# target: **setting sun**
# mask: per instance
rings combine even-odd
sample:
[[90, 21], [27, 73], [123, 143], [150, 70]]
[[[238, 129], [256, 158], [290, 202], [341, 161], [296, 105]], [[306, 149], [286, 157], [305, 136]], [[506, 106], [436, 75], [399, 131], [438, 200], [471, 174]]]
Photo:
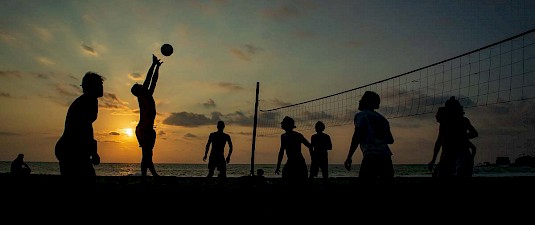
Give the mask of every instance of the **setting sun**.
[[135, 134], [134, 133], [132, 128], [125, 128], [124, 130], [123, 128], [124, 133], [129, 137], [131, 137]]

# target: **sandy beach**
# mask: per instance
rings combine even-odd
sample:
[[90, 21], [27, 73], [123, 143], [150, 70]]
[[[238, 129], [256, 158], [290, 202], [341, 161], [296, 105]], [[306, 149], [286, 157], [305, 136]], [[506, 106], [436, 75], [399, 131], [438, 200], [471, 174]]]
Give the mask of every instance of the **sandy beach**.
[[434, 196], [444, 193], [485, 197], [489, 193], [495, 196], [507, 196], [508, 198], [532, 196], [535, 189], [535, 176], [509, 177], [476, 177], [454, 180], [442, 180], [430, 177], [395, 177], [393, 183], [387, 184], [366, 185], [357, 177], [330, 178], [327, 182], [319, 177], [301, 185], [290, 185], [283, 183], [282, 178], [261, 178], [248, 176], [227, 178], [223, 183], [219, 178], [191, 177], [176, 177], [172, 176], [148, 177], [144, 182], [140, 176], [97, 176], [96, 181], [93, 185], [76, 186], [59, 175], [31, 175], [23, 177], [15, 177], [5, 173], [0, 175], [1, 188], [12, 193], [23, 193], [28, 195], [35, 194], [39, 195], [53, 193], [65, 193], [78, 190], [74, 187], [84, 187], [84, 191], [101, 195], [134, 195], [141, 194], [164, 195], [185, 198], [193, 196], [217, 196], [223, 194], [227, 196], [251, 195], [262, 196], [292, 194], [292, 195], [341, 196], [357, 195], [361, 191], [365, 191], [379, 193], [384, 191], [383, 195], [396, 196], [400, 197], [408, 195], [421, 195], [425, 193], [435, 193]]

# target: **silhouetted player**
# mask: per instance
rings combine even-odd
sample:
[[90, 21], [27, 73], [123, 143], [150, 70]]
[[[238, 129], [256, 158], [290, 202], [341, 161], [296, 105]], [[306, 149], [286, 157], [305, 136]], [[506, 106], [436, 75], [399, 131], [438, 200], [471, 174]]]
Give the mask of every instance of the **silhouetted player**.
[[[465, 112], [459, 101], [453, 96], [445, 102], [445, 107], [440, 107], [437, 113], [436, 118], [439, 123], [439, 133], [434, 148], [433, 157], [427, 168], [432, 170], [434, 166], [433, 177], [471, 177], [472, 173], [476, 148], [469, 140], [478, 136], [478, 133], [471, 123], [469, 119], [464, 116]], [[441, 148], [440, 161], [435, 168], [434, 164]]]
[[148, 71], [143, 85], [135, 83], [131, 89], [132, 94], [137, 97], [140, 110], [140, 118], [137, 126], [136, 127], [136, 135], [139, 145], [142, 149], [141, 172], [143, 177], [147, 177], [147, 170], [148, 168], [153, 176], [158, 176], [152, 160], [153, 154], [153, 148], [155, 144], [156, 137], [156, 133], [153, 126], [156, 115], [156, 108], [153, 96], [156, 85], [159, 75], [159, 69], [162, 63], [155, 55], [152, 55], [152, 64]]
[[89, 178], [89, 181], [93, 181], [96, 174], [93, 165], [97, 165], [101, 162], [97, 150], [97, 142], [94, 138], [92, 123], [97, 119], [98, 113], [98, 98], [103, 96], [103, 77], [98, 74], [91, 72], [87, 72], [83, 78], [82, 83], [83, 94], [74, 101], [70, 106], [66, 115], [65, 126], [63, 134], [56, 144], [55, 149], [55, 153], [56, 157], [59, 161], [61, 175], [72, 178]]
[[329, 135], [323, 132], [325, 129], [325, 125], [322, 121], [318, 121], [315, 126], [316, 134], [311, 135], [311, 143], [313, 148], [312, 155], [312, 159], [310, 171], [310, 178], [317, 177], [320, 169], [321, 169], [323, 179], [328, 179], [329, 175], [328, 174], [328, 150], [332, 150], [332, 143]]
[[391, 183], [394, 175], [393, 165], [391, 158], [392, 153], [388, 145], [394, 142], [387, 119], [374, 110], [379, 108], [380, 102], [380, 98], [377, 93], [370, 91], [366, 91], [359, 102], [359, 111], [354, 118], [354, 125], [355, 127], [349, 151], [343, 166], [350, 171], [352, 162], [351, 158], [359, 145], [363, 153], [363, 157], [359, 172], [359, 176], [364, 182], [379, 183]]
[[282, 170], [282, 177], [284, 182], [294, 184], [301, 184], [305, 182], [308, 177], [308, 169], [303, 155], [301, 151], [301, 145], [303, 144], [309, 148], [309, 152], [312, 158], [312, 144], [300, 133], [293, 130], [296, 128], [294, 120], [290, 117], [286, 116], [281, 123], [281, 128], [286, 131], [280, 136], [280, 149], [278, 154], [277, 163], [275, 174], [279, 174], [282, 160], [286, 151], [287, 160]]
[[[210, 149], [210, 144], [212, 147], [209, 158], [208, 167], [209, 171], [207, 177], [212, 177], [216, 168], [219, 172], [219, 177], [223, 179], [226, 178], [226, 164], [230, 162], [231, 155], [233, 150], [233, 146], [232, 141], [230, 135], [224, 133], [225, 123], [222, 121], [218, 121], [217, 126], [217, 131], [210, 134], [205, 148], [205, 153], [202, 161], [206, 161], [208, 153]], [[229, 149], [227, 157], [225, 158], [224, 153], [225, 147], [228, 142]]]

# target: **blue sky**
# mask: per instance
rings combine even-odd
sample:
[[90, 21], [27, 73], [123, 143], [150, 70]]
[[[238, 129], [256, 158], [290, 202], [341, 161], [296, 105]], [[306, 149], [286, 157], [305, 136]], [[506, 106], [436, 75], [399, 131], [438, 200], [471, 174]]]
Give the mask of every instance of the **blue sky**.
[[[156, 122], [158, 135], [154, 158], [154, 162], [201, 163], [208, 134], [215, 130], [214, 115], [224, 119], [236, 146], [232, 163], [249, 163], [256, 82], [260, 83], [263, 110], [325, 96], [387, 78], [467, 52], [535, 28], [535, 2], [531, 1], [225, 1], [17, 1], [5, 0], [0, 13], [0, 160], [11, 161], [20, 153], [25, 153], [27, 161], [56, 161], [52, 149], [63, 130], [63, 124], [68, 106], [81, 93], [78, 85], [85, 71], [94, 71], [104, 76], [105, 96], [99, 100], [99, 117], [94, 126], [103, 162], [139, 162], [141, 153], [129, 131], [138, 123], [137, 101], [129, 92], [133, 83], [142, 83], [154, 53], [164, 61], [155, 93], [158, 115]], [[436, 125], [431, 115], [427, 122], [415, 121], [425, 135], [399, 136], [404, 142], [429, 147], [416, 154], [410, 152], [410, 144], [399, 146], [394, 158], [394, 163], [427, 163], [431, 157]], [[331, 131], [336, 138], [335, 150], [331, 154], [331, 163], [342, 163], [347, 153], [351, 127]], [[258, 140], [258, 163], [275, 163], [278, 150], [278, 137]], [[158, 48], [165, 43], [173, 45], [175, 52], [169, 57], [162, 56]], [[519, 153], [484, 153], [478, 161], [488, 161], [501, 154], [519, 155]], [[411, 124], [410, 120], [393, 124]]]

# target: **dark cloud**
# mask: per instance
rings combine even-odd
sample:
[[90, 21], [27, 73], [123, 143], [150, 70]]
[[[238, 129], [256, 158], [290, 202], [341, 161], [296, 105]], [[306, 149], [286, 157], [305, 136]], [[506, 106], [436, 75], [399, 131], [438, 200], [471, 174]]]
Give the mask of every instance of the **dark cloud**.
[[109, 109], [113, 109], [130, 110], [129, 106], [128, 108], [128, 102], [124, 101], [123, 101], [116, 96], [116, 94], [110, 93], [104, 93], [104, 96], [100, 99], [99, 104], [99, 106], [105, 108]]
[[216, 104], [213, 99], [208, 99], [208, 101], [204, 103], [201, 104], [206, 108], [212, 108], [216, 107]]
[[21, 136], [21, 134], [12, 132], [8, 132], [0, 131], [0, 136]]
[[191, 133], [187, 133], [183, 136], [188, 139], [195, 138], [199, 137]]
[[214, 125], [219, 120], [223, 121], [227, 124], [235, 124], [243, 126], [251, 126], [253, 123], [253, 118], [252, 116], [240, 111], [235, 112], [227, 114], [223, 114], [219, 112], [212, 112], [210, 118], [202, 114], [199, 114], [187, 112], [172, 113], [170, 116], [163, 120], [163, 123], [167, 125], [171, 125], [189, 127], [195, 127], [209, 125]]
[[120, 135], [120, 133], [118, 132], [113, 131], [108, 134], [110, 135], [115, 135], [113, 136]]
[[140, 74], [135, 72], [133, 73], [128, 74], [128, 77], [133, 80], [142, 80], [143, 78], [144, 77]]
[[8, 93], [4, 92], [0, 92], [0, 97], [4, 97], [9, 98], [12, 96]]
[[246, 113], [240, 111], [236, 111], [236, 112], [228, 114], [223, 116], [226, 124], [237, 124], [243, 126], [249, 126], [253, 125], [254, 118], [252, 116], [248, 115], [244, 114]]
[[161, 130], [159, 130], [158, 135], [165, 135], [166, 134], [165, 131]]
[[238, 58], [247, 61], [251, 61], [254, 56], [258, 53], [262, 51], [263, 51], [263, 49], [249, 44], [245, 44], [242, 48], [233, 48], [230, 50], [233, 55]]
[[5, 77], [20, 78], [22, 77], [22, 73], [19, 71], [13, 71], [7, 70], [9, 71], [0, 71], [0, 77]]
[[304, 113], [304, 117], [308, 120], [325, 120], [332, 119], [335, 117], [331, 115], [323, 111], [319, 112], [315, 112], [305, 111]]
[[205, 116], [206, 115], [192, 113], [184, 112], [180, 112], [176, 113], [172, 113], [170, 116], [163, 120], [163, 123], [167, 125], [171, 125], [189, 127], [196, 127], [206, 125], [213, 124], [213, 121]]
[[218, 82], [220, 83], [215, 84], [219, 87], [229, 91], [237, 91], [245, 89], [241, 85], [234, 83], [222, 82]]
[[50, 79], [49, 76], [41, 73], [39, 73], [35, 76], [37, 76], [37, 78], [44, 79]]
[[85, 44], [81, 44], [82, 49], [86, 52], [92, 55], [96, 55], [97, 54], [96, 51], [92, 47]]
[[81, 95], [82, 91], [82, 89], [80, 86], [71, 84], [62, 84], [58, 83], [56, 84], [55, 85], [55, 89], [60, 96], [66, 98], [71, 99], [74, 97]]

